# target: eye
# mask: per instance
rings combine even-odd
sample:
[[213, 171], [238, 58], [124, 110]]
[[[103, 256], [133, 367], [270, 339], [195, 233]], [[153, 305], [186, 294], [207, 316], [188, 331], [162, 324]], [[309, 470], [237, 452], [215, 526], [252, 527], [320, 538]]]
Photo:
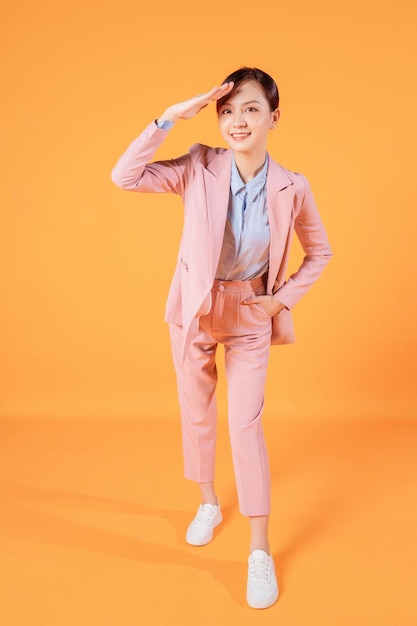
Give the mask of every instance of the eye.
[[255, 112], [258, 110], [254, 107], [248, 107], [246, 110], [250, 112]]
[[231, 113], [230, 109], [223, 109], [221, 113], [222, 113], [222, 115]]

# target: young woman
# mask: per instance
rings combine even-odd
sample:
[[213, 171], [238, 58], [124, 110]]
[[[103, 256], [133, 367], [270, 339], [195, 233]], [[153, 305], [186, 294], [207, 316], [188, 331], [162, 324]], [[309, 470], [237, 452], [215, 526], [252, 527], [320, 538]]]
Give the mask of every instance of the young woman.
[[[267, 608], [278, 599], [278, 588], [268, 537], [270, 506], [270, 474], [261, 421], [268, 356], [271, 343], [288, 343], [294, 341], [290, 310], [319, 276], [332, 254], [310, 188], [304, 176], [287, 170], [273, 160], [266, 151], [267, 138], [280, 119], [278, 87], [270, 76], [257, 68], [242, 68], [229, 75], [221, 86], [183, 102], [170, 106], [135, 139], [119, 160], [112, 173], [113, 182], [123, 189], [140, 192], [168, 192], [180, 194], [184, 205], [184, 226], [177, 263], [167, 302], [166, 319], [169, 323], [173, 357], [177, 378], [182, 426], [185, 476], [199, 484], [202, 502], [186, 533], [187, 542], [198, 547], [212, 541], [214, 530], [223, 520], [214, 485], [214, 466], [216, 435], [216, 349], [219, 342], [224, 345], [228, 395], [228, 413], [230, 437], [240, 511], [249, 518], [251, 531], [246, 601], [254, 608]], [[151, 162], [154, 153], [176, 122], [192, 118], [212, 101], [216, 102], [219, 127], [228, 149], [194, 144], [187, 153], [175, 159]], [[297, 235], [306, 254], [297, 273], [285, 278], [293, 230]]]

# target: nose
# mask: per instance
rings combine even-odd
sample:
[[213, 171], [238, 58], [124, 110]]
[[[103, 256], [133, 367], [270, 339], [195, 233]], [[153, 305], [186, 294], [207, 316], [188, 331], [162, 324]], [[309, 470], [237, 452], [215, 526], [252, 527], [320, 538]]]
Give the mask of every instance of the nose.
[[233, 117], [233, 126], [238, 127], [246, 126], [246, 121], [244, 116], [242, 113], [236, 112], [234, 116]]

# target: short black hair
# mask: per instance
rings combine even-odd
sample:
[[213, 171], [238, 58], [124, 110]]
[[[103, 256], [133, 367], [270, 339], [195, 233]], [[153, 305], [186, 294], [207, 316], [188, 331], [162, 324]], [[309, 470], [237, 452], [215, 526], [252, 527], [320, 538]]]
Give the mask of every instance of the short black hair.
[[263, 90], [270, 107], [271, 111], [275, 111], [279, 105], [279, 93], [277, 85], [273, 78], [269, 74], [258, 68], [242, 67], [228, 75], [224, 80], [222, 84], [230, 82], [234, 83], [232, 90], [227, 94], [218, 100], [216, 104], [217, 113], [221, 107], [239, 88], [244, 82], [253, 81], [259, 83]]

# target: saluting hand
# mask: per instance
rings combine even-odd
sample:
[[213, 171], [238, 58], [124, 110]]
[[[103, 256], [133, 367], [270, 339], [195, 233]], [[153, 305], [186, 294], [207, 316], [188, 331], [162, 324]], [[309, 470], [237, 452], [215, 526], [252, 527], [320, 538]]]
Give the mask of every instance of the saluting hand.
[[233, 87], [233, 82], [229, 82], [217, 87], [212, 88], [209, 92], [194, 97], [182, 102], [170, 106], [158, 119], [163, 120], [167, 120], [175, 122], [181, 119], [189, 119], [193, 117], [201, 110], [207, 106], [210, 102], [218, 100], [231, 91]]

